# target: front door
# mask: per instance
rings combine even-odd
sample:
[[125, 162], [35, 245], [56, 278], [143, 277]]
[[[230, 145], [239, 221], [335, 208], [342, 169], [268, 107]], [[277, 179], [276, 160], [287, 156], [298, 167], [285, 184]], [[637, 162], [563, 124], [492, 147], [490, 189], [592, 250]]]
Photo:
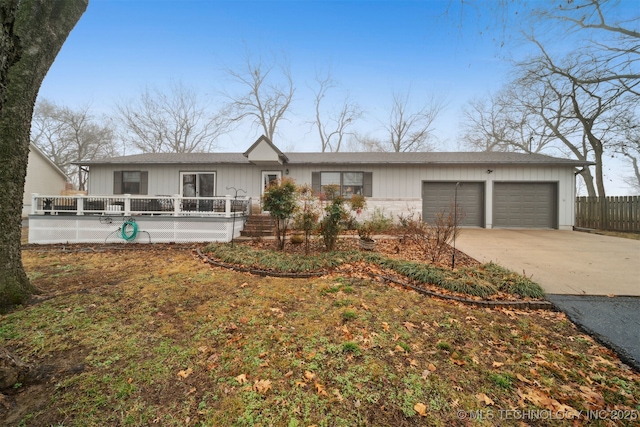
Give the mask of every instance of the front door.
[[262, 175], [261, 196], [263, 196], [267, 188], [271, 185], [278, 182], [282, 177], [282, 171], [262, 171]]

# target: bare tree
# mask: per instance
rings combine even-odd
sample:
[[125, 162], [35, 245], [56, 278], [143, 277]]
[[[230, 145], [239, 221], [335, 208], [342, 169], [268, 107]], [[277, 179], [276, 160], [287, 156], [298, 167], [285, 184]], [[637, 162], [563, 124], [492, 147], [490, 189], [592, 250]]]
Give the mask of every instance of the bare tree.
[[617, 145], [616, 150], [629, 165], [632, 171], [632, 174], [623, 178], [624, 182], [630, 187], [635, 194], [640, 194], [640, 119], [636, 111], [628, 111], [626, 115], [620, 118], [622, 134], [620, 143]]
[[0, 247], [0, 306], [8, 306], [25, 302], [35, 290], [24, 270], [21, 259], [21, 203], [17, 202], [23, 198], [30, 139], [30, 127], [35, 102], [42, 82], [68, 36], [85, 11], [88, 4], [86, 0], [49, 1], [45, 0], [3, 0], [0, 4], [0, 165], [0, 233], [3, 237], [3, 243]]
[[277, 130], [278, 123], [286, 117], [295, 93], [289, 65], [284, 59], [278, 64], [277, 58], [273, 57], [269, 60], [255, 59], [247, 52], [245, 56], [245, 63], [241, 69], [226, 68], [226, 72], [232, 81], [240, 85], [244, 93], [238, 94], [224, 93], [230, 101], [228, 105], [230, 123], [237, 123], [246, 119], [251, 121], [253, 125], [259, 128], [272, 142]]
[[316, 79], [317, 87], [314, 91], [315, 113], [315, 120], [312, 124], [317, 128], [322, 151], [338, 152], [342, 148], [342, 144], [345, 137], [352, 134], [347, 129], [354, 124], [355, 121], [362, 117], [363, 112], [358, 104], [349, 100], [348, 95], [344, 100], [339, 109], [329, 112], [323, 114], [321, 106], [326, 94], [329, 90], [337, 87], [337, 83], [333, 79], [330, 72], [323, 76], [316, 74]]
[[[575, 0], [570, 2], [553, 1], [532, 9], [529, 16], [523, 16], [521, 29], [531, 25], [538, 33], [526, 33], [526, 39], [536, 47], [539, 55], [516, 63], [517, 77], [508, 89], [515, 94], [506, 110], [512, 118], [523, 118], [520, 128], [528, 130], [521, 135], [529, 133], [538, 139], [531, 140], [546, 149], [556, 148], [581, 160], [594, 162], [593, 174], [587, 167], [582, 172], [589, 195], [605, 196], [604, 177], [604, 162], [617, 152], [623, 152], [618, 146], [626, 140], [621, 135], [621, 117], [628, 111], [637, 111], [640, 85], [640, 71], [637, 66], [640, 56], [640, 34], [638, 27], [640, 16], [624, 16], [616, 10], [617, 1], [597, 0]], [[504, 120], [493, 120], [502, 116], [504, 103], [500, 101], [489, 105], [472, 104], [466, 121], [474, 128], [484, 130], [483, 136], [470, 141], [476, 145], [485, 142], [486, 146], [526, 151], [518, 134], [508, 132], [518, 121], [510, 123]], [[559, 54], [552, 46], [559, 36], [572, 38], [572, 52]], [[496, 16], [510, 6], [505, 1], [485, 3]]]
[[427, 96], [426, 100], [420, 107], [412, 110], [409, 103], [410, 97], [410, 90], [406, 94], [402, 94], [395, 92], [392, 97], [392, 101], [388, 119], [384, 126], [389, 139], [385, 144], [384, 151], [399, 152], [428, 151], [434, 148], [427, 142], [432, 135], [432, 126], [438, 115], [443, 109], [445, 105], [444, 101], [440, 98], [434, 95]]
[[640, 31], [638, 27], [640, 20], [640, 16], [621, 16], [616, 13], [620, 1], [600, 0], [578, 0], [570, 2], [558, 2], [550, 7], [534, 10], [534, 19], [541, 21], [548, 21], [556, 25], [560, 31], [567, 31], [585, 33], [587, 37], [587, 43], [581, 51], [583, 57], [581, 75], [574, 76], [578, 84], [594, 84], [606, 82], [619, 85], [633, 92], [638, 95], [636, 83], [640, 78], [640, 71], [637, 67], [640, 60], [640, 50], [638, 44], [640, 37]]
[[583, 140], [587, 147], [590, 157], [595, 163], [595, 177], [597, 193], [601, 198], [605, 196], [603, 165], [605, 151], [613, 149], [617, 143], [616, 139], [618, 123], [617, 119], [625, 110], [638, 108], [638, 96], [631, 90], [640, 84], [640, 80], [633, 82], [628, 81], [621, 85], [619, 81], [608, 80], [589, 83], [584, 80], [597, 79], [599, 75], [614, 74], [614, 70], [594, 68], [594, 64], [585, 64], [583, 52], [575, 52], [559, 60], [554, 60], [540, 42], [532, 38], [533, 43], [537, 45], [541, 52], [540, 56], [532, 60], [521, 63], [520, 67], [525, 70], [525, 79], [544, 83], [548, 89], [556, 92], [558, 97], [562, 97], [570, 103], [562, 114], [568, 119], [577, 122], [581, 128]]
[[42, 151], [73, 180], [79, 190], [85, 190], [87, 175], [83, 169], [71, 163], [83, 160], [88, 160], [115, 155], [114, 129], [109, 119], [97, 120], [90, 112], [90, 105], [84, 105], [75, 110], [68, 107], [57, 105], [43, 98], [36, 106], [32, 122], [31, 135], [31, 142]]
[[377, 137], [367, 134], [361, 134], [356, 132], [352, 136], [347, 142], [346, 147], [348, 152], [389, 152], [389, 146], [381, 139]]
[[180, 82], [172, 82], [167, 93], [157, 88], [144, 88], [137, 99], [116, 105], [118, 116], [125, 129], [124, 140], [143, 152], [156, 153], [177, 153], [208, 152], [214, 148], [218, 137], [227, 130], [226, 112], [213, 113], [210, 109], [208, 103], [204, 101], [194, 89], [187, 87]]
[[543, 120], [540, 119], [519, 86], [512, 84], [495, 94], [489, 95], [487, 99], [472, 99], [462, 111], [462, 139], [467, 147], [473, 150], [507, 152], [511, 151], [530, 152], [540, 152], [548, 147], [553, 138]]

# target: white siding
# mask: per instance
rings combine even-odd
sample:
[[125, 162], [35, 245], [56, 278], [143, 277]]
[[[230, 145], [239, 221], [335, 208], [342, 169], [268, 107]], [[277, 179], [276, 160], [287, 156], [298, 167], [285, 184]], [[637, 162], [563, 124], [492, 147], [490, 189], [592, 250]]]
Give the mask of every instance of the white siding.
[[161, 165], [155, 166], [135, 165], [118, 165], [92, 166], [90, 171], [89, 186], [89, 195], [111, 195], [113, 190], [113, 170], [149, 170], [149, 195], [170, 195], [179, 193], [180, 173], [185, 171], [216, 172], [216, 195], [221, 196], [234, 193], [226, 188], [231, 186], [246, 190], [249, 197], [259, 201], [261, 190], [261, 171], [266, 170], [281, 170], [284, 177], [293, 178], [297, 184], [311, 184], [311, 172], [335, 171], [373, 172], [373, 195], [369, 203], [370, 208], [376, 205], [385, 206], [393, 216], [410, 206], [421, 210], [422, 186], [423, 181], [476, 181], [485, 182], [485, 216], [487, 228], [492, 228], [493, 182], [500, 181], [525, 181], [558, 182], [558, 203], [559, 211], [558, 224], [560, 229], [571, 229], [574, 223], [574, 201], [575, 197], [574, 170], [569, 166], [476, 166], [388, 165], [373, 166], [361, 165], [350, 166], [318, 165]]
[[37, 151], [32, 149], [29, 153], [23, 200], [22, 216], [27, 216], [31, 211], [32, 193], [51, 195], [61, 195], [65, 188], [66, 178], [58, 169], [56, 169], [49, 160], [44, 157]]
[[253, 162], [278, 162], [279, 158], [278, 153], [263, 139], [258, 145], [253, 148], [248, 154], [248, 159]]

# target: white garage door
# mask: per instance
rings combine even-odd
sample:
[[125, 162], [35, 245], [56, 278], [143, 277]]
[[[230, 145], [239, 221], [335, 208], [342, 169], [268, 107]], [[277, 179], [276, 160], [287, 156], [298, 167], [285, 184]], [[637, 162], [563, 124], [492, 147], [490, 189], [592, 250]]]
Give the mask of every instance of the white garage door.
[[500, 228], [557, 228], [557, 219], [558, 215], [556, 183], [510, 182], [494, 183], [494, 195], [493, 226]]
[[[457, 189], [458, 214], [462, 213], [464, 217], [460, 223], [463, 226], [469, 226], [484, 227], [484, 183], [480, 182], [461, 182]], [[426, 222], [433, 222], [437, 214], [442, 212], [447, 214], [452, 210], [456, 193], [456, 182], [424, 182], [422, 195], [423, 197], [423, 220]]]

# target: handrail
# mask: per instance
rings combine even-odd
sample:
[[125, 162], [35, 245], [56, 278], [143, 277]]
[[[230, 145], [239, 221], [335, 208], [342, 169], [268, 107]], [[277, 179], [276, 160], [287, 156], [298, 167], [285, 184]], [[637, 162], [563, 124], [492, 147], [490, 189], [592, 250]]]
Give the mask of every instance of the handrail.
[[42, 195], [33, 192], [31, 215], [118, 215], [130, 216], [137, 215], [186, 216], [199, 217], [221, 217], [244, 216], [250, 214], [251, 202], [251, 197], [240, 197], [236, 198], [229, 195], [213, 197], [183, 197], [179, 195], [157, 195], [153, 196], [145, 195], [82, 195], [64, 196]]

